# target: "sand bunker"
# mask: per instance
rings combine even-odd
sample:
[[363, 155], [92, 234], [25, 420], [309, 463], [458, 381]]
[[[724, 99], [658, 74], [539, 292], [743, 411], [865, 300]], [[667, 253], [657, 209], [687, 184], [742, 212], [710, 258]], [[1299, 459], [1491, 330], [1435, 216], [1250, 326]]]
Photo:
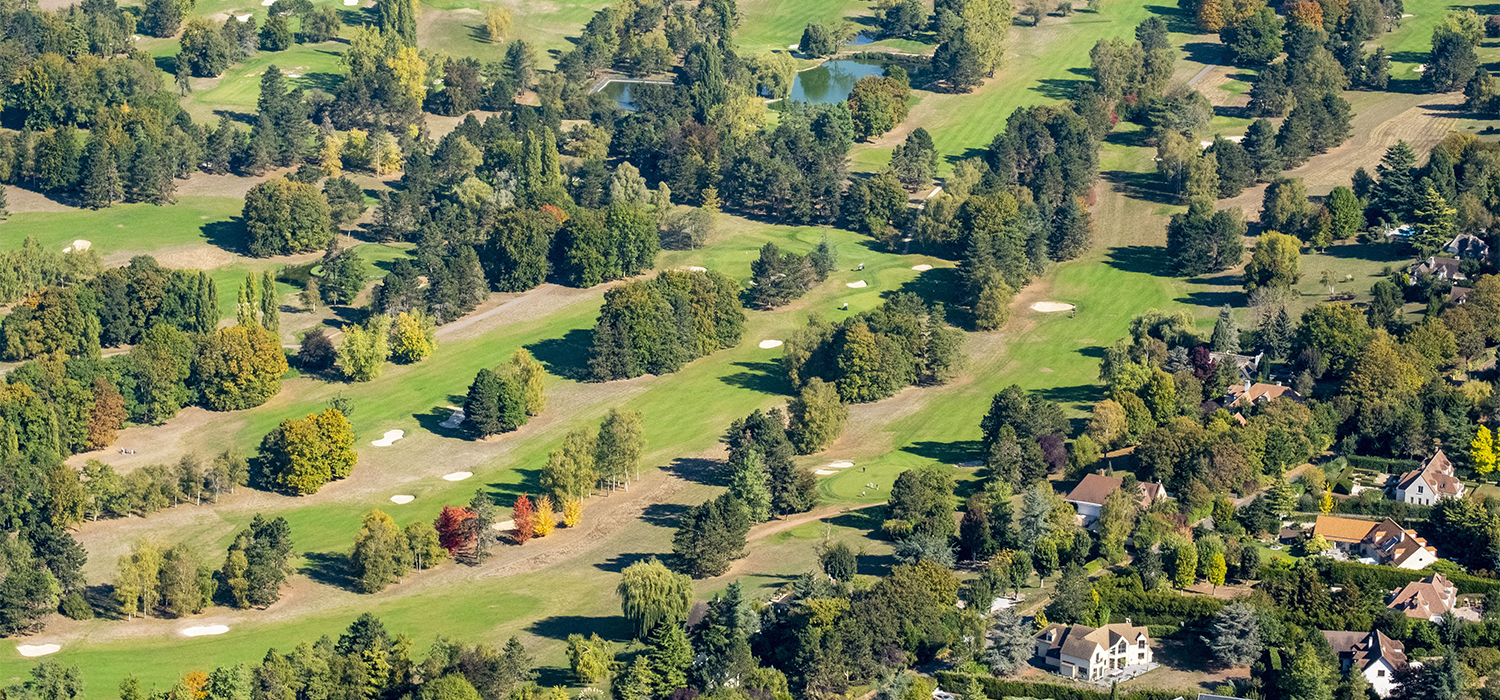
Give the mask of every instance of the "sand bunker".
[[1428, 69], [1424, 63], [1413, 68], [1413, 71], [1417, 73], [1423, 73]]
[[392, 495], [389, 500], [393, 503], [398, 504], [408, 504], [414, 500], [414, 496], [408, 495]]
[[515, 527], [514, 519], [496, 523], [491, 525], [491, 530], [502, 531], [513, 530]]
[[343, 3], [346, 6], [359, 6], [359, 0], [344, 0]]
[[465, 419], [465, 415], [462, 409], [454, 408], [452, 413], [448, 419], [440, 423], [440, 426], [447, 429], [457, 429]]
[[442, 478], [447, 481], [453, 482], [465, 480], [473, 476], [472, 472], [464, 471], [459, 471], [444, 475]]
[[77, 239], [70, 245], [62, 250], [63, 253], [82, 252], [89, 250], [91, 247], [91, 242], [83, 239]]
[[815, 475], [825, 476], [834, 474], [839, 473], [835, 470], [824, 469], [814, 470]]
[[58, 652], [61, 647], [57, 644], [43, 644], [39, 645], [20, 645], [16, 647], [17, 651], [21, 656], [29, 658], [47, 655]]
[[1402, 17], [1405, 18], [1410, 18], [1416, 16], [1413, 14], [1408, 14], [1403, 14]]
[[229, 631], [230, 627], [220, 624], [219, 625], [197, 626], [184, 629], [181, 632], [182, 635], [190, 637], [218, 635], [224, 634]]
[[247, 22], [253, 16], [252, 12], [240, 15], [236, 15], [236, 20], [240, 22]]
[[274, 4], [275, 0], [262, 0], [261, 5], [264, 6], [269, 6]]
[[911, 269], [919, 272], [926, 271], [933, 269], [932, 265], [926, 264], [920, 264], [912, 267]]
[[867, 286], [866, 282], [862, 280], [854, 282], [848, 283], [845, 285], [850, 288], [863, 288]]
[[394, 442], [404, 437], [404, 431], [399, 429], [396, 429], [385, 432], [382, 438], [371, 442], [373, 446], [384, 447], [391, 446]]
[[1029, 306], [1032, 310], [1045, 313], [1068, 311], [1074, 310], [1076, 306], [1069, 304], [1054, 302], [1037, 302]]
[[830, 469], [845, 469], [854, 466], [853, 461], [836, 461], [828, 464], [825, 468]]
[[764, 349], [772, 349], [783, 345], [783, 341], [779, 340], [764, 340], [759, 343], [759, 348]]
[[680, 269], [695, 272], [706, 272], [707, 268], [700, 266], [687, 266]]

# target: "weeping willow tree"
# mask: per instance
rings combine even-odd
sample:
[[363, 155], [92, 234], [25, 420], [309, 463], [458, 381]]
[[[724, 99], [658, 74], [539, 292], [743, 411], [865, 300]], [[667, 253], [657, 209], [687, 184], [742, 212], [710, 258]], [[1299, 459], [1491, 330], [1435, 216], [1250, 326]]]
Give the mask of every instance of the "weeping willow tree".
[[692, 600], [691, 578], [672, 571], [654, 557], [648, 560], [632, 564], [624, 570], [617, 591], [621, 601], [623, 615], [632, 623], [637, 639], [647, 639], [660, 625], [681, 625], [686, 619]]

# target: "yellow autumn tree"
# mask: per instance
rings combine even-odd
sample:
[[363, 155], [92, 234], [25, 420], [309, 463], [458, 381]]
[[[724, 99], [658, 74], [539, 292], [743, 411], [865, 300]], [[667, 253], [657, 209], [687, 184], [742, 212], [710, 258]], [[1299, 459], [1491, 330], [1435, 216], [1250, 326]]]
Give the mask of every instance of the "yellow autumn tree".
[[563, 523], [565, 527], [572, 528], [577, 526], [581, 521], [581, 517], [583, 510], [583, 505], [582, 500], [576, 497], [568, 497], [563, 500]]
[[535, 537], [543, 537], [551, 533], [556, 528], [556, 518], [552, 501], [550, 496], [543, 496], [537, 503], [535, 511], [535, 522], [533, 533]]
[[490, 42], [499, 42], [511, 31], [512, 23], [511, 13], [507, 9], [495, 7], [488, 10], [485, 15], [486, 21], [485, 27], [486, 37]]
[[400, 48], [396, 56], [385, 59], [387, 65], [404, 95], [418, 104], [424, 100], [427, 88], [426, 83], [427, 64], [421, 58], [416, 48], [408, 46]]
[[1497, 465], [1497, 458], [1494, 447], [1494, 441], [1492, 432], [1487, 426], [1480, 426], [1470, 447], [1471, 464], [1476, 472], [1484, 476], [1496, 470]]

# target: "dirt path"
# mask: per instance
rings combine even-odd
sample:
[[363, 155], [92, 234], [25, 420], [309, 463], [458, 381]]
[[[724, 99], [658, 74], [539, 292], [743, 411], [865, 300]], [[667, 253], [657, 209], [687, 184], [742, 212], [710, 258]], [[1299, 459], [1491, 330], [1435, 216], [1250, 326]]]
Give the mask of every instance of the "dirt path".
[[830, 506], [819, 508], [787, 518], [767, 522], [755, 527], [748, 535], [747, 540], [753, 542], [800, 526], [807, 523], [819, 521], [832, 516], [887, 505], [885, 501], [851, 507], [847, 506]]

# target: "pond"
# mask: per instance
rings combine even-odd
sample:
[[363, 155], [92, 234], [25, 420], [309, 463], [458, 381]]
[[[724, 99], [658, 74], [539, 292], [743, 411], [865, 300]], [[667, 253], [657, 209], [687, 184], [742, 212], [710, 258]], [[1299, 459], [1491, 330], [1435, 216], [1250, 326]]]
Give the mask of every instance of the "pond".
[[862, 32], [856, 35], [850, 40], [849, 40], [846, 45], [857, 46], [867, 45], [873, 43], [876, 39], [870, 35]]
[[813, 104], [829, 104], [845, 101], [856, 82], [863, 77], [884, 75], [884, 68], [877, 62], [858, 60], [830, 60], [815, 68], [797, 73], [787, 101], [792, 102], [798, 101]]
[[616, 101], [619, 108], [631, 112], [636, 111], [636, 107], [633, 101], [631, 89], [633, 84], [617, 80], [608, 82], [600, 91], [600, 92]]

